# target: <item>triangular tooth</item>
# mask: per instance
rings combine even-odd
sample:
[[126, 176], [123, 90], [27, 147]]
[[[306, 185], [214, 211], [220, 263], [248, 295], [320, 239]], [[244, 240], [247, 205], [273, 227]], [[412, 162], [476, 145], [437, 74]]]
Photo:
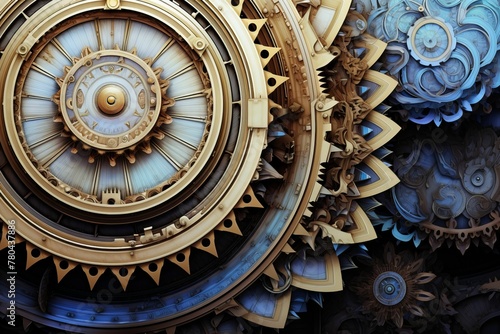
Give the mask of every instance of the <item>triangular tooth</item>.
[[53, 256], [53, 260], [56, 268], [57, 275], [57, 279], [58, 283], [72, 270], [77, 266], [77, 264], [62, 258], [54, 257]]
[[234, 211], [231, 211], [228, 215], [216, 228], [216, 230], [220, 231], [227, 232], [242, 236], [243, 235], [237, 223], [236, 217]]
[[240, 200], [236, 205], [235, 208], [263, 208], [262, 204], [257, 199], [251, 186], [248, 186], [247, 191], [246, 189], [245, 193]]
[[48, 253], [43, 251], [29, 243], [26, 243], [27, 258], [26, 263], [26, 270], [39, 261], [46, 258], [51, 254]]
[[218, 255], [215, 242], [215, 235], [213, 231], [212, 231], [200, 240], [193, 244], [192, 246], [198, 249], [202, 250], [211, 254], [216, 257], [218, 257]]
[[302, 224], [301, 222], [300, 225], [299, 223], [293, 233], [293, 235], [308, 236], [311, 234], [306, 230]]
[[0, 242], [0, 250], [1, 250], [5, 249], [8, 245], [8, 225], [6, 224], [2, 224], [2, 234]]
[[274, 281], [279, 281], [280, 279], [275, 267], [274, 268], [274, 264], [270, 264], [263, 272], [263, 274], [264, 274], [272, 279], [276, 280]]
[[264, 71], [267, 87], [268, 95], [272, 93], [278, 87], [289, 79], [288, 77], [280, 76], [267, 71]]
[[282, 250], [282, 252], [288, 254], [295, 253], [295, 250], [287, 243], [286, 243]]
[[264, 45], [256, 44], [256, 47], [260, 57], [263, 68], [264, 67], [268, 64], [272, 57], [278, 53], [281, 49], [281, 48], [265, 46]]
[[227, 1], [232, 7], [239, 16], [241, 13], [244, 2], [244, 0], [235, 1], [233, 0], [227, 0]]
[[90, 290], [94, 290], [93, 289], [96, 283], [100, 277], [105, 272], [106, 268], [95, 266], [83, 264], [81, 264], [81, 267], [87, 277], [90, 286]]
[[168, 256], [167, 259], [171, 262], [177, 265], [181, 268], [187, 273], [190, 274], [190, 270], [189, 259], [191, 250], [189, 247], [178, 253]]
[[170, 327], [165, 329], [165, 333], [168, 334], [175, 334], [176, 330], [176, 326], [172, 327]]
[[158, 260], [140, 265], [140, 268], [144, 271], [154, 280], [157, 285], [159, 285], [161, 273], [164, 263], [164, 259], [160, 259]]
[[125, 291], [130, 280], [130, 278], [134, 272], [136, 268], [135, 266], [128, 266], [126, 267], [112, 267], [111, 270], [121, 284], [124, 291]]
[[252, 41], [256, 39], [260, 31], [260, 30], [267, 21], [267, 19], [242, 19], [243, 24], [247, 27], [249, 33], [252, 38]]

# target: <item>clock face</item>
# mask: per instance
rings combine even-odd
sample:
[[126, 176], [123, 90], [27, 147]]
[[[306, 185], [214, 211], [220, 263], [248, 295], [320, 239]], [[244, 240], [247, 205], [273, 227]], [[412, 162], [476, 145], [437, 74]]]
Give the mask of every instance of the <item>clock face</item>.
[[[399, 127], [374, 109], [396, 85], [395, 81], [364, 66], [357, 74], [373, 88], [362, 98], [354, 94], [358, 81], [333, 64], [336, 57], [347, 57], [348, 50], [333, 44], [350, 7], [348, 3], [298, 4], [292, 1], [208, 1], [70, 0], [32, 1], [11, 1], [0, 8], [0, 77], [1, 102], [4, 108], [0, 121], [0, 210], [5, 232], [9, 223], [15, 221], [18, 248], [23, 247], [23, 270], [19, 269], [18, 283], [25, 292], [18, 308], [26, 310], [26, 317], [51, 327], [58, 323], [70, 331], [155, 330], [187, 323], [207, 314], [244, 310], [245, 319], [271, 327], [284, 326], [292, 290], [335, 291], [341, 289], [340, 262], [334, 252], [319, 252], [319, 259], [308, 257], [328, 239], [340, 243], [360, 243], [376, 237], [372, 224], [356, 199], [370, 197], [397, 184], [397, 178], [373, 153], [397, 133]], [[367, 42], [366, 64], [374, 64], [383, 45]], [[259, 312], [248, 295], [272, 302], [273, 311]], [[56, 287], [53, 296], [38, 293], [53, 283]], [[304, 258], [289, 254], [303, 251]], [[305, 14], [308, 7], [315, 15]]]

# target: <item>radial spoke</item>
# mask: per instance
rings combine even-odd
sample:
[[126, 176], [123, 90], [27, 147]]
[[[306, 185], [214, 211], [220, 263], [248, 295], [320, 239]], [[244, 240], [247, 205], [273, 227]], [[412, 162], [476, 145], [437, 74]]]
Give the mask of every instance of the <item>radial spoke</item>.
[[51, 42], [56, 48], [58, 50], [72, 63], [73, 62], [73, 58], [72, 57], [68, 52], [62, 45], [57, 38], [54, 37], [51, 41]]
[[161, 49], [156, 55], [156, 56], [152, 58], [152, 64], [154, 64], [163, 54], [169, 50], [172, 45], [175, 45], [175, 41], [173, 38], [169, 38], [162, 48]]
[[97, 18], [94, 22], [94, 26], [99, 50], [103, 50], [104, 49], [101, 36], [100, 22]]
[[62, 130], [60, 130], [52, 134], [46, 136], [40, 140], [30, 144], [30, 147], [33, 151], [33, 149], [50, 141], [61, 136]]
[[190, 71], [195, 69], [195, 66], [193, 62], [190, 62], [183, 67], [166, 78], [168, 80], [172, 80], [172, 79]]
[[178, 170], [180, 170], [183, 166], [178, 162], [174, 159], [173, 159], [171, 155], [169, 154], [162, 148], [157, 144], [154, 142], [153, 141], [152, 145], [168, 162]]
[[128, 196], [133, 194], [132, 187], [131, 176], [128, 164], [124, 159], [123, 161], [123, 169], [125, 181], [126, 195]]
[[128, 44], [130, 36], [131, 24], [131, 22], [129, 18], [126, 23], [125, 28], [124, 36], [122, 44], [122, 50], [128, 50]]
[[29, 94], [23, 91], [21, 97], [26, 98], [30, 98], [40, 100], [48, 101], [52, 101], [52, 97], [42, 96], [41, 95]]
[[162, 130], [161, 132], [170, 138], [171, 138], [179, 143], [180, 143], [189, 148], [196, 151], [197, 149], [197, 147], [187, 142], [179, 137], [172, 134], [168, 132]]
[[95, 168], [93, 174], [91, 189], [91, 194], [95, 195], [96, 197], [98, 194], [98, 186], [100, 178], [100, 174], [101, 170], [102, 159], [97, 159], [95, 163]]
[[38, 64], [35, 61], [32, 66], [33, 69], [38, 72], [53, 79], [54, 81], [57, 77], [57, 76], [51, 73], [47, 70], [43, 68]]
[[66, 143], [66, 144], [62, 146], [62, 147], [55, 151], [50, 155], [46, 157], [45, 157], [41, 160], [43, 167], [47, 168], [56, 160], [71, 146], [72, 142], [69, 138]]
[[206, 97], [207, 93], [207, 90], [205, 89], [198, 91], [181, 95], [179, 95], [172, 98], [175, 100], [182, 100], [200, 97]]
[[206, 123], [206, 117], [198, 116], [194, 116], [183, 114], [168, 114], [173, 118], [187, 120], [192, 121]]

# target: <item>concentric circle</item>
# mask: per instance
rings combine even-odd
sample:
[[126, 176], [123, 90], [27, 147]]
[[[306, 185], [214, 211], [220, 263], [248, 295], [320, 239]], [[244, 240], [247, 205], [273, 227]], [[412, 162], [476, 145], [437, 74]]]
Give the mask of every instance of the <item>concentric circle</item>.
[[397, 305], [399, 303], [403, 300], [406, 294], [406, 283], [401, 275], [395, 272], [391, 271], [387, 271], [382, 273], [378, 275], [373, 284], [373, 293], [377, 301], [384, 305], [389, 306]]
[[454, 35], [452, 27], [439, 18], [429, 17], [422, 17], [414, 23], [414, 25], [409, 29], [407, 43], [409, 49], [414, 59], [418, 61], [425, 66], [429, 65], [433, 66], [437, 66], [450, 58], [452, 52], [456, 46], [456, 39]]
[[[166, 113], [167, 107], [174, 104], [162, 96], [161, 78], [154, 73], [153, 69], [142, 60], [133, 54], [119, 50], [104, 50], [92, 53], [89, 49], [89, 54], [82, 57], [61, 79], [62, 83], [60, 94], [59, 109], [63, 117], [65, 126], [69, 129], [69, 136], [73, 136], [85, 146], [98, 150], [113, 151], [120, 151], [139, 144], [144, 141], [158, 123], [163, 107], [166, 119], [172, 120]], [[168, 85], [168, 81], [163, 80], [164, 91]]]

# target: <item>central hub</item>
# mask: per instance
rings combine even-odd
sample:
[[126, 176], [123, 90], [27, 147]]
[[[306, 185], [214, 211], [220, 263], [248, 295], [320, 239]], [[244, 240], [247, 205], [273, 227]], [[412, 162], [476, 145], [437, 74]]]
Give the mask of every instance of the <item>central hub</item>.
[[119, 113], [124, 109], [126, 101], [124, 90], [119, 87], [115, 85], [107, 85], [101, 89], [98, 93], [97, 98], [97, 104], [100, 111], [106, 115], [113, 116]]
[[[137, 56], [135, 52], [130, 53], [118, 49], [94, 51], [85, 48], [82, 52], [82, 58], [76, 59], [72, 67], [65, 70], [65, 75], [62, 79], [61, 92], [60, 111], [73, 140], [81, 142], [89, 149], [94, 149], [101, 153], [108, 152], [112, 154], [123, 154], [125, 149], [130, 149], [129, 154], [143, 143], [148, 151], [148, 143], [157, 124], [162, 125], [168, 118], [166, 112], [167, 107], [173, 104], [173, 100], [167, 98], [166, 93], [168, 82], [160, 77], [161, 68], [155, 69], [151, 68], [150, 64]], [[114, 165], [114, 158], [110, 160]]]

